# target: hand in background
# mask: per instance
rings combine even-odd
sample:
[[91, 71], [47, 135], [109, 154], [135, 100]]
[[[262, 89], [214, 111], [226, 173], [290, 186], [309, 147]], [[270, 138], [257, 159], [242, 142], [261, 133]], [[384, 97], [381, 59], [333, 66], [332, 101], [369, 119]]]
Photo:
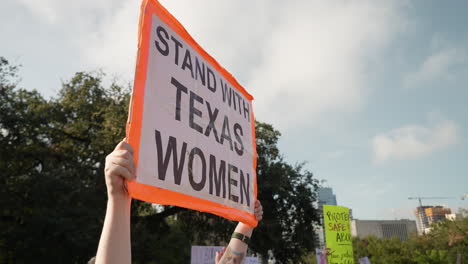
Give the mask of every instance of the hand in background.
[[256, 217], [257, 221], [261, 221], [263, 217], [263, 208], [260, 201], [258, 200], [256, 200], [255, 203], [254, 213]]
[[[216, 264], [235, 263], [243, 263], [244, 258], [245, 259], [248, 246], [243, 242], [239, 241], [241, 240], [231, 238], [230, 242], [227, 248], [224, 248], [220, 251], [216, 252], [215, 261]], [[234, 231], [245, 235], [250, 237], [252, 233], [254, 228], [240, 222], [239, 223]], [[263, 217], [263, 208], [260, 201], [256, 199], [254, 210], [254, 214], [257, 220], [257, 221], [261, 221]]]

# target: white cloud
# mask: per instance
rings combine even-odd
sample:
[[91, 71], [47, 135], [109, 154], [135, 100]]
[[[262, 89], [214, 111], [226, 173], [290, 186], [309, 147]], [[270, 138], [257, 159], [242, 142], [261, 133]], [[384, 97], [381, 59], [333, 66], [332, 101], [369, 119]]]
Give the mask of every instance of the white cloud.
[[82, 64], [97, 68], [101, 68], [105, 71], [119, 76], [127, 80], [131, 80], [134, 75], [137, 51], [138, 27], [138, 20], [140, 7], [138, 3], [134, 1], [126, 1], [111, 14], [102, 18], [98, 25], [80, 39], [81, 55]]
[[56, 24], [68, 27], [73, 27], [79, 24], [90, 26], [99, 19], [99, 17], [107, 15], [113, 11], [113, 7], [117, 6], [116, 1], [108, 0], [87, 0], [73, 1], [51, 0], [44, 0], [40, 1], [32, 0], [19, 0], [18, 2], [27, 9], [34, 15], [40, 19], [50, 24]]
[[459, 139], [459, 127], [455, 122], [448, 120], [441, 120], [431, 126], [414, 125], [410, 125], [395, 129], [388, 132], [377, 135], [372, 140], [372, 145], [374, 153], [374, 157], [376, 162], [380, 163], [391, 160], [399, 160], [420, 158], [426, 155], [445, 148], [456, 143]]
[[319, 120], [323, 122], [329, 113], [355, 111], [365, 101], [367, 90], [366, 81], [367, 61], [377, 55], [394, 36], [400, 25], [397, 18], [397, 7], [390, 2], [363, 1], [349, 2], [319, 1], [303, 1], [292, 3], [288, 1], [281, 15], [278, 19], [282, 20], [266, 40], [262, 52], [262, 62], [254, 71], [253, 77], [247, 85], [257, 94], [257, 115], [271, 121], [283, 128], [300, 124], [317, 124]]
[[[321, 116], [331, 112], [343, 112], [354, 111], [365, 101], [367, 61], [376, 56], [391, 41], [402, 26], [402, 18], [398, 15], [399, 7], [392, 2], [378, 3], [374, 1], [341, 2], [303, 1], [273, 2], [264, 0], [255, 2], [241, 1], [232, 2], [212, 1], [162, 1], [165, 6], [182, 22], [197, 41], [223, 65], [237, 77], [255, 97], [256, 116], [261, 120], [273, 122], [280, 130], [292, 125], [316, 123]], [[110, 22], [100, 30], [103, 36], [107, 32], [115, 32], [119, 24]], [[102, 56], [107, 56], [114, 47], [110, 45], [102, 45], [109, 52], [97, 52]], [[111, 65], [115, 64], [115, 58], [107, 59]], [[136, 39], [127, 33], [125, 38]], [[128, 31], [120, 30], [121, 35]]]
[[[463, 48], [447, 47], [438, 50], [424, 59], [424, 60], [416, 71], [407, 75], [405, 78], [404, 83], [406, 87], [415, 87], [439, 80], [444, 81], [449, 81], [455, 74], [454, 67], [465, 64], [468, 60], [467, 53]], [[433, 41], [440, 42], [439, 37], [438, 37]]]
[[[368, 93], [367, 79], [373, 70], [370, 61], [378, 61], [381, 52], [402, 28], [405, 18], [400, 15], [401, 4], [393, 1], [307, 1], [303, 0], [289, 1], [223, 1], [201, 0], [197, 1], [161, 1], [182, 23], [198, 42], [239, 80], [255, 97], [256, 116], [261, 120], [272, 122], [280, 129], [302, 124], [317, 125], [318, 120], [331, 113], [348, 114], [359, 109]], [[129, 80], [133, 78], [137, 45], [137, 30], [139, 10], [139, 1], [85, 0], [65, 3], [59, 0], [44, 0], [39, 4], [32, 0], [19, 0], [30, 10], [39, 17], [57, 26], [63, 26], [69, 37], [74, 40], [80, 51], [79, 58], [84, 69], [101, 68], [106, 72], [118, 75]]]
[[140, 1], [108, 0], [85, 0], [68, 2], [59, 0], [45, 0], [40, 2], [33, 0], [19, 0], [19, 4], [28, 10], [35, 18], [53, 28], [60, 30], [63, 39], [69, 40], [73, 47], [78, 49], [78, 53], [70, 54], [70, 59], [77, 60], [81, 66], [81, 70], [90, 70], [103, 69], [106, 73], [119, 76], [126, 80], [131, 80], [134, 74], [137, 40], [138, 21]]
[[256, 1], [252, 2], [240, 1], [225, 3], [209, 1], [201, 2], [181, 2], [167, 1], [167, 7], [188, 29], [200, 43], [204, 47], [241, 81], [256, 99], [254, 103], [256, 115], [260, 120], [272, 122], [281, 130], [300, 124], [316, 124], [320, 116], [335, 112], [342, 113], [357, 110], [365, 99], [366, 92], [366, 77], [369, 60], [378, 56], [380, 51], [394, 38], [396, 33], [403, 27], [404, 20], [398, 13], [400, 6], [392, 2], [358, 1], [354, 2], [306, 1]]

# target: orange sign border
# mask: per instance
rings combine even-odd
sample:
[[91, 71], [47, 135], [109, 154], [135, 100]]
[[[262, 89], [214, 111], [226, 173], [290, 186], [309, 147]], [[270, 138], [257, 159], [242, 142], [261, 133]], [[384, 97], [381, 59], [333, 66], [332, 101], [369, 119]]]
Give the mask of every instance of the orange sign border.
[[[252, 105], [253, 97], [237, 81], [230, 73], [226, 70], [197, 43], [190, 35], [178, 20], [174, 17], [156, 0], [143, 0], [141, 6], [139, 23], [137, 60], [133, 92], [129, 108], [129, 114], [126, 127], [127, 141], [135, 150], [134, 157], [136, 165], [138, 165], [138, 160], [143, 112], [144, 96], [146, 80], [150, 40], [150, 34], [152, 22], [152, 13], [157, 16], [182, 38], [199, 54], [220, 73], [223, 77], [249, 100], [251, 108], [251, 121], [253, 156], [254, 200], [257, 198], [257, 177], [256, 172], [257, 160], [255, 130], [255, 122]], [[135, 181], [126, 181], [128, 191], [131, 197], [137, 199], [158, 204], [173, 205], [211, 213], [233, 220], [242, 222], [254, 227], [257, 226], [258, 222], [253, 214], [228, 206], [203, 199], [145, 184], [139, 183]]]

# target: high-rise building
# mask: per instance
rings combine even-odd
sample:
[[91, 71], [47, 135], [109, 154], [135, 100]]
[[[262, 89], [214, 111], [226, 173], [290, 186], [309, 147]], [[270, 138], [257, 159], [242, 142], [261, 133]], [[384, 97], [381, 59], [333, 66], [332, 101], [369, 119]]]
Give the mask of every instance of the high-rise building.
[[450, 215], [451, 214], [451, 210], [450, 208], [446, 208], [442, 206], [418, 206], [414, 211], [415, 217], [416, 215], [418, 230], [420, 234], [427, 232], [431, 225], [435, 223], [446, 219], [446, 215]]
[[333, 191], [332, 188], [328, 187], [320, 187], [318, 190], [318, 201], [320, 209], [324, 204], [329, 205], [337, 205], [336, 197], [334, 193], [333, 195]]
[[320, 187], [318, 190], [318, 209], [319, 213], [321, 216], [321, 224], [315, 227], [316, 233], [318, 240], [319, 246], [322, 247], [325, 245], [325, 237], [323, 225], [323, 205], [337, 205], [336, 197], [333, 193], [333, 192], [332, 188], [328, 187]]
[[416, 217], [416, 221], [418, 230], [419, 235], [420, 234], [424, 233], [424, 230], [429, 227], [428, 220], [427, 222], [427, 217], [425, 211], [426, 208], [430, 208], [432, 206], [419, 206], [414, 211]]
[[355, 219], [351, 221], [351, 232], [352, 236], [363, 238], [372, 235], [378, 238], [385, 238], [389, 239], [393, 237], [396, 237], [403, 241], [408, 240], [410, 234], [417, 232], [416, 222], [413, 220], [404, 219], [400, 220], [361, 220]]

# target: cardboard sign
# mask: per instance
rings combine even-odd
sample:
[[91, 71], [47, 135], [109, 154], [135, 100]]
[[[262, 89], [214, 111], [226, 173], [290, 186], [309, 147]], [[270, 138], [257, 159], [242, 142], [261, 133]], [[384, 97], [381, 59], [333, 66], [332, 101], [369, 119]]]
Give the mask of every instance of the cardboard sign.
[[245, 262], [245, 264], [258, 264], [258, 258], [256, 257], [246, 257]]
[[328, 253], [328, 264], [349, 264], [354, 263], [350, 225], [349, 208], [339, 206], [327, 205], [323, 205], [323, 213], [325, 229], [326, 245]]
[[326, 255], [327, 251], [319, 248], [317, 248], [315, 249], [316, 257], [317, 264], [327, 264], [327, 257]]
[[[225, 247], [217, 246], [192, 246], [191, 249], [191, 260], [190, 264], [213, 264], [216, 256], [216, 251], [220, 251]], [[258, 264], [258, 258], [254, 257], [246, 257], [244, 263], [247, 264]]]
[[190, 264], [213, 264], [215, 259], [216, 253], [218, 251], [220, 251], [224, 248], [221, 246], [192, 246], [191, 249], [191, 260]]
[[154, 203], [179, 206], [212, 213], [232, 220], [241, 221], [255, 227], [257, 222], [253, 213], [257, 194], [256, 171], [255, 125], [252, 104], [253, 97], [222, 67], [194, 41], [181, 24], [156, 0], [144, 0], [141, 7], [138, 52], [135, 80], [127, 127], [127, 140], [135, 149], [134, 155], [137, 166], [137, 180], [127, 183], [128, 191], [133, 198]]

